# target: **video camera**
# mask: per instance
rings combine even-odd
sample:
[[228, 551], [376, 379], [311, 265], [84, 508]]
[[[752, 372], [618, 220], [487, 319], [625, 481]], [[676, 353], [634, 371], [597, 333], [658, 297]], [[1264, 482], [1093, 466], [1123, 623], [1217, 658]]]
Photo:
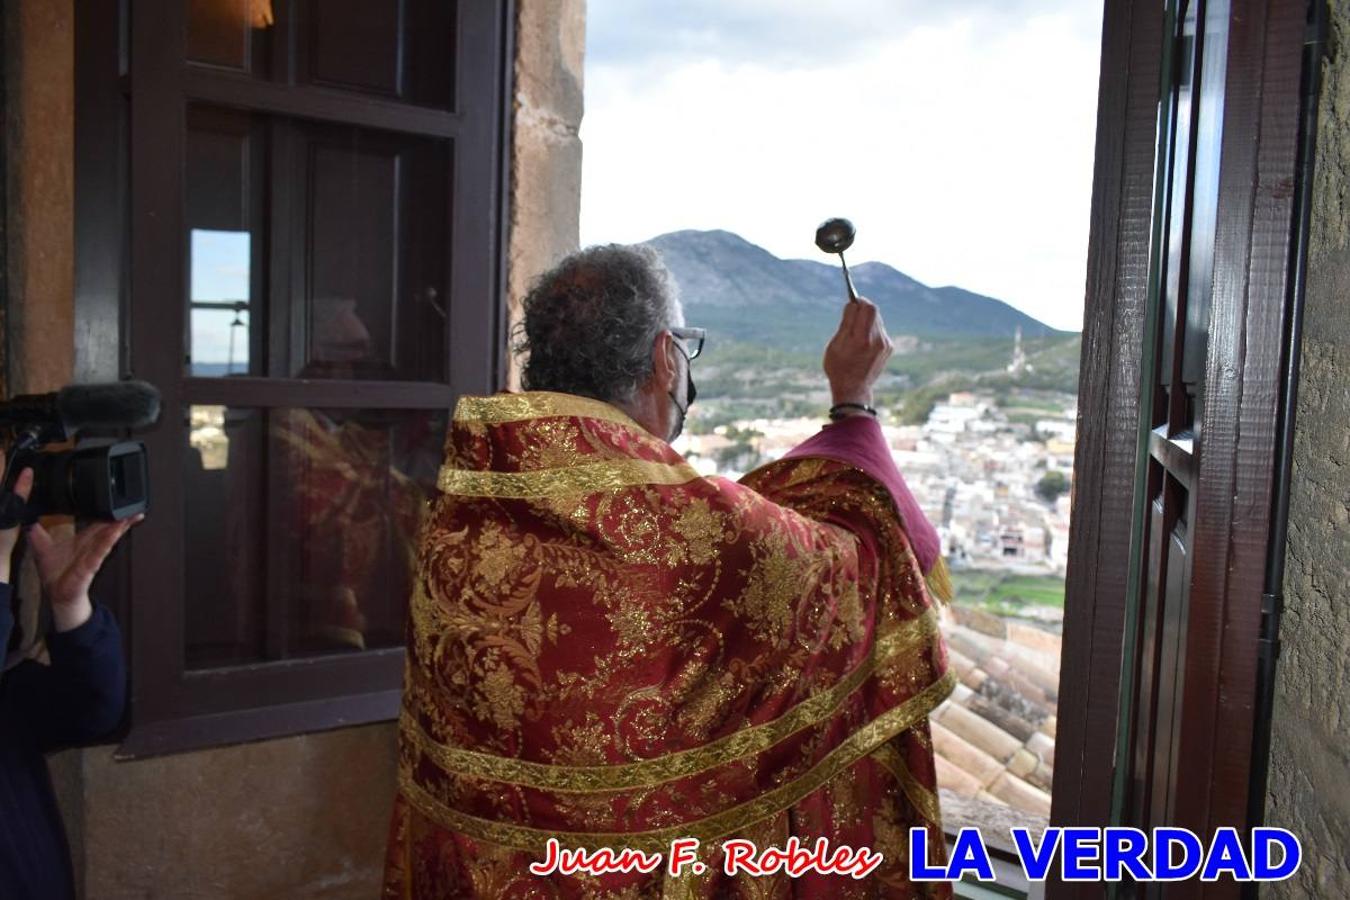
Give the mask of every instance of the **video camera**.
[[[145, 447], [140, 441], [91, 440], [66, 451], [42, 451], [42, 445], [68, 441], [84, 430], [116, 430], [145, 427], [154, 423], [159, 417], [160, 395], [152, 385], [137, 380], [105, 384], [70, 385], [56, 392], [39, 395], [22, 395], [0, 402], [0, 429], [8, 430], [12, 438], [0, 487], [0, 529], [31, 522], [44, 515], [70, 515], [78, 518], [114, 521], [129, 518], [148, 509], [148, 471]], [[34, 480], [30, 498], [25, 504], [14, 492], [15, 481], [24, 468], [33, 468]]]

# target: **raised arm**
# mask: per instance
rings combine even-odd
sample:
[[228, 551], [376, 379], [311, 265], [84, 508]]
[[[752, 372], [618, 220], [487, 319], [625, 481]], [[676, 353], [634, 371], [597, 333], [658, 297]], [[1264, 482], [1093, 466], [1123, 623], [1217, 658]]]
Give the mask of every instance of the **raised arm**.
[[[881, 485], [894, 503], [910, 546], [936, 594], [946, 600], [951, 593], [941, 558], [940, 535], [924, 515], [894, 460], [872, 406], [874, 386], [893, 350], [880, 311], [866, 299], [860, 299], [846, 304], [839, 328], [826, 348], [823, 365], [835, 406], [831, 423], [785, 455], [783, 459], [746, 476], [743, 481], [776, 501], [811, 516], [829, 518], [831, 506], [818, 500], [832, 493], [803, 483], [808, 480], [831, 482], [831, 490], [846, 492], [867, 491], [872, 482]], [[795, 463], [812, 459], [825, 460], [842, 465], [804, 467]]]
[[870, 301], [860, 298], [845, 305], [838, 330], [827, 346], [824, 356], [823, 368], [831, 389], [832, 401], [840, 416], [868, 414], [863, 407], [871, 408], [873, 401], [873, 387], [894, 349], [880, 312]]

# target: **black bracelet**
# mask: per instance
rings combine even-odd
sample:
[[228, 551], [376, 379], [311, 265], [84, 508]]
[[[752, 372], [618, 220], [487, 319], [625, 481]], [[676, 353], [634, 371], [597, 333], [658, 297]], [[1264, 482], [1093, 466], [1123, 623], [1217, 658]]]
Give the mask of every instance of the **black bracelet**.
[[845, 402], [836, 404], [829, 409], [829, 419], [836, 420], [846, 417], [841, 413], [842, 410], [853, 409], [858, 410], [874, 418], [878, 416], [877, 410], [873, 407], [865, 404]]

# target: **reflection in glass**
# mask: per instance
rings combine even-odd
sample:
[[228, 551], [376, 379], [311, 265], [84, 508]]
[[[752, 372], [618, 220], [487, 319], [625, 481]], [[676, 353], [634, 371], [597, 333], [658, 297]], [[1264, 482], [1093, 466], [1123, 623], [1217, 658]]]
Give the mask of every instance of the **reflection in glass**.
[[224, 430], [224, 416], [226, 407], [211, 405], [198, 405], [190, 408], [189, 421], [190, 425], [189, 440], [190, 447], [200, 456], [200, 467], [204, 470], [212, 471], [225, 469], [228, 457], [229, 441]]
[[324, 297], [314, 301], [311, 329], [311, 346], [308, 362], [297, 374], [301, 378], [373, 379], [393, 379], [395, 370], [387, 361], [376, 355], [370, 330], [358, 312], [356, 299], [347, 297]]
[[447, 174], [453, 167], [446, 142], [306, 123], [300, 131], [308, 148], [303, 182], [306, 191], [304, 245], [294, 249], [307, 274], [302, 352], [289, 367], [294, 377], [443, 381], [445, 376], [446, 315], [441, 297], [447, 274]]
[[[186, 216], [190, 257], [189, 374], [196, 377], [229, 376], [442, 381], [446, 378], [449, 174], [454, 169], [451, 142], [364, 129], [298, 121], [192, 103], [188, 108]], [[268, 208], [287, 211], [275, 222], [263, 214]], [[280, 159], [272, 153], [275, 147], [288, 148]], [[270, 208], [267, 197], [285, 196]]]
[[306, 27], [297, 35], [298, 79], [302, 82], [332, 88], [398, 98], [402, 101], [450, 110], [454, 102], [457, 4], [451, 0], [404, 0], [400, 2], [342, 1], [309, 4]]
[[249, 346], [250, 250], [251, 234], [246, 231], [222, 231], [191, 229], [191, 323], [191, 374], [200, 377], [249, 373]]
[[417, 529], [439, 465], [446, 416], [441, 411], [224, 408], [191, 406], [185, 490], [189, 669], [400, 646], [411, 584]]
[[256, 61], [265, 63], [265, 53], [256, 52], [265, 49], [254, 42], [265, 38], [265, 31], [275, 23], [271, 0], [186, 0], [186, 56], [193, 62], [245, 71], [254, 71]]
[[[1223, 132], [1226, 61], [1230, 11], [1226, 2], [1211, 2], [1206, 5], [1196, 124], [1195, 152], [1188, 273], [1181, 374], [1190, 394], [1197, 401], [1204, 375], [1212, 289]], [[1202, 410], [1198, 409], [1192, 423], [1200, 425]]]

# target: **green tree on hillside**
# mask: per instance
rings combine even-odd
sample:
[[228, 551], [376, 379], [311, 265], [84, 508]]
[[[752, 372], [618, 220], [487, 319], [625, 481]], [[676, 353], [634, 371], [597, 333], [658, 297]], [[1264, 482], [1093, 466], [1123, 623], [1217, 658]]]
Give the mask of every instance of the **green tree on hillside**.
[[1069, 482], [1063, 472], [1056, 470], [1052, 470], [1045, 473], [1038, 482], [1035, 488], [1037, 495], [1048, 503], [1052, 504], [1069, 489]]

